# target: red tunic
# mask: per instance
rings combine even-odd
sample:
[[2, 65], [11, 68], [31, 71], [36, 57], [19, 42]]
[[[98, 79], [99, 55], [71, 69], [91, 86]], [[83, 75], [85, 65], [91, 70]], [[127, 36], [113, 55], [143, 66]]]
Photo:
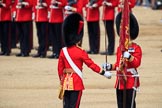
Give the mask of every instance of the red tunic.
[[103, 13], [102, 20], [114, 20], [115, 14], [115, 7], [117, 7], [119, 2], [119, 0], [108, 0], [106, 1], [112, 3], [112, 6], [103, 6]]
[[[30, 4], [24, 7], [19, 9], [20, 8], [16, 8], [16, 21], [19, 22], [28, 21], [32, 21], [32, 11], [33, 1], [31, 0], [24, 0], [22, 1], [27, 2]], [[20, 0], [15, 0], [16, 4], [18, 4], [18, 1]]]
[[60, 0], [58, 1], [62, 3], [58, 5], [58, 8], [50, 8], [50, 14], [49, 23], [62, 23], [64, 19], [64, 12], [63, 14], [65, 4], [66, 4], [65, 0]]
[[[86, 7], [86, 20], [89, 21], [99, 21], [100, 17], [100, 13], [99, 8], [101, 6], [102, 2], [102, 0], [97, 0], [96, 4], [99, 5], [95, 8], [90, 8]], [[88, 5], [88, 2], [91, 0], [88, 0], [87, 3]]]
[[3, 0], [3, 3], [7, 6], [3, 7], [0, 7], [0, 21], [11, 21], [11, 7], [10, 9], [11, 4], [11, 0]]
[[35, 14], [35, 21], [38, 22], [47, 22], [48, 20], [48, 11], [49, 1], [51, 0], [44, 0], [43, 2], [47, 4], [47, 7], [39, 8], [41, 9], [36, 9], [37, 4], [38, 6], [39, 0], [34, 0], [33, 3], [34, 8], [33, 6]]
[[[129, 71], [128, 70], [133, 68], [134, 69], [137, 71], [137, 69], [140, 65], [141, 64], [142, 52], [141, 47], [135, 43], [133, 43], [129, 46], [128, 51], [133, 57], [134, 55], [134, 57], [133, 61], [129, 62], [128, 60], [127, 66], [127, 70], [126, 75], [134, 75]], [[115, 87], [116, 89], [119, 84], [119, 89], [124, 89], [124, 84], [121, 76], [118, 76], [117, 75]], [[127, 77], [126, 89], [132, 89], [133, 86], [134, 88], [134, 77]], [[117, 56], [115, 65], [115, 69], [117, 69], [119, 66], [119, 64], [121, 56], [121, 52], [119, 47], [118, 47], [116, 55]], [[137, 87], [139, 87], [140, 83], [139, 84], [139, 79], [138, 77], [137, 83]], [[122, 75], [120, 74], [122, 73], [117, 71], [117, 74], [120, 75], [118, 74]]]
[[[81, 71], [82, 71], [83, 63], [84, 63], [95, 72], [99, 73], [101, 69], [100, 67], [91, 60], [85, 50], [82, 49], [74, 45], [75, 46], [68, 47], [67, 49], [70, 56], [72, 60]], [[62, 71], [64, 71], [64, 69], [69, 68], [71, 68], [70, 64], [69, 64], [64, 55], [63, 51], [61, 50], [58, 62], [58, 74], [61, 81], [62, 78], [64, 83], [65, 81], [65, 76], [66, 78], [68, 74], [66, 74]], [[75, 73], [73, 73], [71, 77], [73, 79], [72, 86], [73, 84], [73, 89], [71, 90], [83, 90], [84, 88], [83, 82], [81, 78]], [[70, 89], [64, 88], [65, 90], [69, 90]]]

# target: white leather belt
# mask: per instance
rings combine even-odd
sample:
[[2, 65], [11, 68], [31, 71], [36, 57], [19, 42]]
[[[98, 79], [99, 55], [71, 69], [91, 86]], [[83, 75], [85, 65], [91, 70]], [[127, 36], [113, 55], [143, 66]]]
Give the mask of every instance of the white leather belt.
[[138, 74], [135, 68], [130, 68], [126, 70], [128, 71], [126, 72], [130, 72], [134, 75]]
[[[134, 75], [137, 75], [138, 73], [135, 68], [131, 68], [127, 69], [127, 72], [129, 72]], [[116, 69], [118, 72], [119, 68], [119, 67], [117, 67]]]

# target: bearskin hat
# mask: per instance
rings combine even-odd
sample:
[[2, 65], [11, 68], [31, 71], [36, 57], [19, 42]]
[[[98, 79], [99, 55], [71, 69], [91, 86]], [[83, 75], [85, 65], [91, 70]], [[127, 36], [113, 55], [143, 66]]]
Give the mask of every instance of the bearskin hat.
[[69, 15], [65, 18], [65, 19], [63, 23], [63, 37], [64, 45], [66, 46], [70, 46], [74, 45], [80, 41], [81, 39], [82, 41], [83, 36], [83, 32], [84, 24], [83, 19], [81, 15], [77, 13], [73, 13]]
[[[132, 40], [136, 39], [139, 33], [139, 26], [135, 16], [131, 13], [130, 13], [129, 17], [130, 15], [130, 26], [129, 24], [130, 30], [130, 39]], [[117, 33], [119, 36], [120, 32], [120, 26], [122, 14], [121, 11], [116, 17], [116, 27]]]

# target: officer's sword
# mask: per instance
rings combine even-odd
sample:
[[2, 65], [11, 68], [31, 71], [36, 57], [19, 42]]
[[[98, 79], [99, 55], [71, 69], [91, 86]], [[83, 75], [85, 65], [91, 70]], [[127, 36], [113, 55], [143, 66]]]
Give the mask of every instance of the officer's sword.
[[[106, 28], [106, 20], [104, 20], [105, 32], [105, 54], [106, 52], [105, 56], [105, 60], [106, 64], [108, 63], [107, 58], [108, 54], [107, 56], [108, 51], [107, 46], [107, 41]], [[104, 6], [104, 11], [105, 13], [106, 6]], [[104, 16], [105, 18], [105, 14], [104, 12]], [[103, 0], [105, 1], [107, 0]], [[107, 69], [107, 68], [106, 67], [106, 69]]]

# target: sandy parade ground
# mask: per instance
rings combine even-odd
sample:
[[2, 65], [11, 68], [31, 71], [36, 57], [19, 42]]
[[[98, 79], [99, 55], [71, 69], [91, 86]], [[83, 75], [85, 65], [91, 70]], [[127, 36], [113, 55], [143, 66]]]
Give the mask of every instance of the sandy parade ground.
[[[11, 56], [0, 56], [0, 108], [62, 108], [62, 102], [57, 98], [58, 94], [59, 81], [57, 73], [57, 59], [40, 58], [24, 57], [16, 57], [15, 54], [19, 53], [19, 49], [13, 49]], [[140, 77], [141, 85], [140, 90], [137, 94], [136, 103], [137, 101], [137, 108], [162, 108], [162, 51], [161, 53], [162, 45], [162, 22], [159, 21], [162, 19], [162, 10], [153, 10], [149, 8], [139, 7], [135, 7], [133, 11], [139, 23], [140, 27], [140, 32], [139, 36], [135, 41], [142, 47], [143, 53], [142, 63], [138, 70]], [[114, 90], [115, 77], [108, 79], [102, 76], [92, 72], [92, 71], [84, 65], [84, 79], [85, 89], [83, 92], [80, 108], [117, 108], [116, 99], [115, 88]], [[105, 56], [99, 54], [95, 55], [89, 55], [96, 63], [100, 65], [105, 62]], [[85, 30], [83, 42], [82, 46], [85, 50], [89, 50], [86, 22], [85, 24]], [[104, 36], [105, 32], [103, 27], [103, 23], [104, 22], [100, 21], [101, 27], [101, 40], [100, 51], [104, 51]], [[111, 56], [108, 56], [108, 62], [113, 63], [115, 62], [115, 55]], [[34, 47], [38, 47], [36, 33], [34, 33]], [[119, 38], [116, 34], [116, 46], [117, 48]], [[35, 54], [36, 50], [32, 49], [31, 55]], [[48, 51], [49, 56], [52, 52]]]

